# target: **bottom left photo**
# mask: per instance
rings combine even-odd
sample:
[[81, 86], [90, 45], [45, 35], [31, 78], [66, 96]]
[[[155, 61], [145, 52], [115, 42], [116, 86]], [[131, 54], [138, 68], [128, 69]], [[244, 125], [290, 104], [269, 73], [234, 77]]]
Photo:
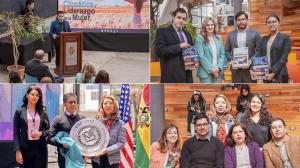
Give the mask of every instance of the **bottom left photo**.
[[0, 168], [36, 168], [98, 168], [102, 167], [113, 168], [118, 168], [149, 167], [150, 122], [150, 92], [149, 85], [137, 84], [44, 84], [0, 84]]

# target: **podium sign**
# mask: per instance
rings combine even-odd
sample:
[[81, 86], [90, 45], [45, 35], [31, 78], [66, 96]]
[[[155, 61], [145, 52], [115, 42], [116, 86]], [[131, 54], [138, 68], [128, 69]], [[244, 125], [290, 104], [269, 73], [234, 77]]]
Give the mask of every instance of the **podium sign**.
[[79, 121], [78, 121], [72, 128], [70, 132], [70, 136], [78, 146], [80, 148], [82, 155], [87, 156], [95, 156], [99, 155], [100, 152], [108, 146], [109, 140], [109, 133], [106, 127], [103, 123], [98, 120], [94, 119], [84, 119]]
[[77, 73], [80, 72], [82, 65], [82, 60], [83, 40], [83, 33], [81, 32], [62, 32], [59, 37], [60, 51], [60, 64], [58, 68], [58, 75], [61, 76], [73, 76]]

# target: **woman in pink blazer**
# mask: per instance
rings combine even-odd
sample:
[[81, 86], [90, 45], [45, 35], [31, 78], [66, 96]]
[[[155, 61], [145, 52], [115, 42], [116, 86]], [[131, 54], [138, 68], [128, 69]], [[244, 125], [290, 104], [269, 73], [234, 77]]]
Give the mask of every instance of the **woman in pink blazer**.
[[179, 138], [179, 134], [177, 126], [171, 124], [164, 129], [162, 134], [158, 142], [154, 142], [151, 146], [150, 151], [150, 168], [179, 168], [180, 147], [179, 146], [180, 143]]

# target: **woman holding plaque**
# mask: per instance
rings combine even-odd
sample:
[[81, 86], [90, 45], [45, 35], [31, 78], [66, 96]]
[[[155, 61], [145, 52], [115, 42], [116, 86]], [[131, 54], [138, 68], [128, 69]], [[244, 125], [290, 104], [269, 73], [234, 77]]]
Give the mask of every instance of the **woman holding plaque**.
[[95, 168], [117, 168], [119, 167], [120, 159], [120, 151], [123, 147], [125, 145], [126, 139], [125, 134], [126, 136], [126, 130], [124, 126], [124, 123], [121, 121], [120, 116], [118, 109], [118, 105], [114, 97], [110, 96], [104, 96], [101, 101], [100, 104], [100, 108], [99, 112], [96, 117], [96, 118], [105, 124], [108, 130], [109, 134], [109, 143], [107, 147], [101, 151], [99, 151], [99, 157], [94, 158], [92, 162], [92, 167]]
[[40, 88], [36, 87], [29, 87], [23, 99], [23, 105], [15, 112], [13, 124], [14, 124], [14, 151], [16, 151], [16, 159], [17, 163], [21, 164], [20, 168], [47, 168], [48, 160], [48, 152], [47, 148], [46, 137], [48, 134], [49, 125], [49, 121], [48, 116], [43, 105], [42, 96], [42, 92]]
[[265, 103], [265, 100], [261, 95], [257, 94], [252, 94], [248, 100], [247, 105], [246, 114], [241, 120], [241, 121], [246, 127], [249, 131], [252, 137], [252, 140], [256, 142], [261, 148], [265, 144], [270, 140], [269, 128], [269, 124], [272, 120], [272, 116], [270, 112], [269, 112]]
[[266, 79], [265, 82], [273, 83], [288, 83], [288, 79], [289, 81], [287, 66], [288, 56], [291, 49], [291, 41], [289, 36], [281, 33], [279, 31], [280, 20], [278, 16], [273, 14], [269, 16], [268, 16], [266, 20], [266, 25], [269, 31], [269, 35], [263, 37], [261, 41], [261, 56], [267, 56], [269, 63], [269, 74], [266, 75]]
[[174, 125], [171, 124], [164, 129], [160, 138], [158, 142], [154, 142], [151, 146], [150, 151], [150, 162], [151, 168], [161, 168], [165, 167], [170, 168], [179, 168], [180, 144], [178, 127]]
[[215, 21], [211, 18], [208, 18], [203, 21], [201, 34], [196, 37], [196, 42], [195, 46], [197, 47], [199, 58], [200, 64], [198, 70], [197, 75], [200, 79], [201, 84], [202, 83], [220, 83], [221, 81], [221, 73], [223, 70], [224, 64], [226, 59], [221, 37], [216, 34], [216, 25]]

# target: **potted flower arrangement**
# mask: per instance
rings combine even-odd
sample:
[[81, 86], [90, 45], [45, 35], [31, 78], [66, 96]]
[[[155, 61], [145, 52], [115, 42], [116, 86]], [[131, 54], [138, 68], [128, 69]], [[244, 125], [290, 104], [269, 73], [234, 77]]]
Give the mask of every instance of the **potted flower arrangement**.
[[30, 14], [31, 15], [16, 15], [15, 13], [11, 12], [6, 12], [4, 13], [0, 13], [0, 22], [5, 28], [5, 32], [3, 33], [9, 35], [6, 37], [12, 39], [13, 49], [14, 65], [9, 66], [7, 67], [8, 71], [15, 70], [19, 72], [21, 79], [23, 79], [24, 75], [25, 67], [21, 65], [18, 65], [19, 53], [18, 47], [19, 47], [21, 39], [39, 39], [43, 40], [44, 34], [43, 36], [43, 32], [46, 32], [46, 25], [44, 19], [38, 16]]

